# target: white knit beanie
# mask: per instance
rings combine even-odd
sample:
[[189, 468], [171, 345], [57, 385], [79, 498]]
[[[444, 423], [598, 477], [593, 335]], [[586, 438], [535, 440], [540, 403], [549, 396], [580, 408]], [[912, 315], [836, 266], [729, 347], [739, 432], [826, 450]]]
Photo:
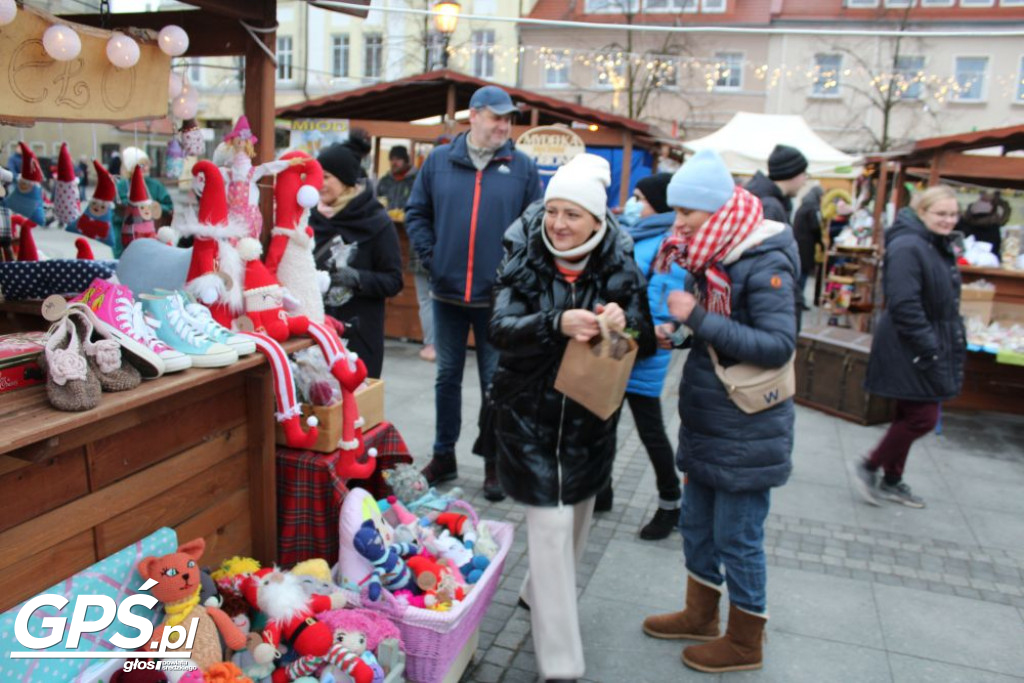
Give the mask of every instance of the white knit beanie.
[[602, 221], [605, 219], [608, 199], [607, 190], [610, 184], [610, 167], [608, 161], [602, 157], [587, 153], [581, 153], [559, 168], [549, 182], [544, 197], [545, 203], [553, 199], [563, 199], [577, 204]]

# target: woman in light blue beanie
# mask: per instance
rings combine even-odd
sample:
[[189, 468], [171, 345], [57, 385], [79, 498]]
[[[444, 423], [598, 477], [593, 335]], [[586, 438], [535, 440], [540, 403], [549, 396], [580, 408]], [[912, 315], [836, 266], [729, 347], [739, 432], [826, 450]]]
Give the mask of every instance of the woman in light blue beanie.
[[[713, 347], [722, 366], [747, 363], [764, 368], [780, 368], [792, 359], [796, 340], [793, 286], [799, 269], [796, 243], [788, 226], [764, 219], [760, 200], [734, 183], [722, 159], [712, 150], [698, 152], [671, 178], [666, 197], [676, 214], [672, 232], [655, 262], [661, 272], [675, 262], [690, 272], [689, 291], [672, 291], [667, 304], [675, 323], [658, 326], [659, 341], [664, 347], [677, 326], [685, 325], [692, 331], [693, 345], [685, 365], [679, 395], [680, 426], [677, 465], [686, 475], [680, 525], [688, 577], [684, 611], [645, 618], [642, 629], [651, 637], [711, 641], [683, 649], [683, 663], [702, 672], [721, 672], [762, 668], [762, 633], [767, 619], [764, 525], [769, 509], [771, 488], [785, 484], [790, 473], [794, 417], [792, 399], [766, 397], [767, 408], [750, 414], [739, 409], [718, 377], [709, 349]], [[719, 638], [719, 604], [723, 583], [728, 585], [730, 607], [726, 633]]]

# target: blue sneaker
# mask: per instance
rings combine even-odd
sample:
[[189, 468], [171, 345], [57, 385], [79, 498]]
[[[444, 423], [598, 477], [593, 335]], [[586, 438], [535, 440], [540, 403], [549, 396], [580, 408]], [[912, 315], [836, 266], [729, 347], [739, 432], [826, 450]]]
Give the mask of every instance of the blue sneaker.
[[174, 349], [186, 354], [191, 358], [193, 367], [223, 367], [238, 361], [238, 355], [236, 351], [223, 344], [215, 342], [191, 325], [182, 299], [173, 293], [165, 296], [143, 294], [139, 297], [146, 314], [153, 324], [157, 337], [166, 344]]
[[195, 330], [204, 334], [213, 341], [234, 349], [239, 356], [245, 356], [256, 352], [256, 344], [252, 339], [244, 335], [236, 334], [214, 320], [211, 313], [207, 307], [195, 301], [191, 296], [184, 292], [163, 290], [158, 288], [154, 291], [159, 295], [173, 296], [181, 299], [188, 322]]

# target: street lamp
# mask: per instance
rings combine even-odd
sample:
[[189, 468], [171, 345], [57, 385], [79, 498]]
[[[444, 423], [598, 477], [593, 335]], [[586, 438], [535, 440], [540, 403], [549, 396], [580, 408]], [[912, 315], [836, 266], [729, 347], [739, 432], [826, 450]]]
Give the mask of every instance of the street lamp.
[[442, 0], [433, 6], [435, 28], [444, 38], [441, 60], [441, 66], [446, 69], [448, 65], [448, 48], [451, 35], [455, 31], [461, 7], [459, 3], [454, 0]]

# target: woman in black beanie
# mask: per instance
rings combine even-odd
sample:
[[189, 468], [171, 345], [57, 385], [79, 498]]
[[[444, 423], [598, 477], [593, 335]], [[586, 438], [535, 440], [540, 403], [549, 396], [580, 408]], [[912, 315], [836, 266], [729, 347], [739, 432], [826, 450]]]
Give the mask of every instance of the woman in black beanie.
[[396, 230], [384, 207], [378, 201], [363, 175], [359, 157], [345, 143], [336, 143], [322, 150], [318, 159], [325, 172], [318, 205], [312, 209], [309, 222], [314, 231], [314, 252], [317, 268], [330, 272], [331, 284], [324, 298], [325, 312], [345, 323], [347, 344], [365, 363], [369, 377], [381, 377], [383, 354], [385, 299], [400, 293], [403, 284], [400, 248]]

